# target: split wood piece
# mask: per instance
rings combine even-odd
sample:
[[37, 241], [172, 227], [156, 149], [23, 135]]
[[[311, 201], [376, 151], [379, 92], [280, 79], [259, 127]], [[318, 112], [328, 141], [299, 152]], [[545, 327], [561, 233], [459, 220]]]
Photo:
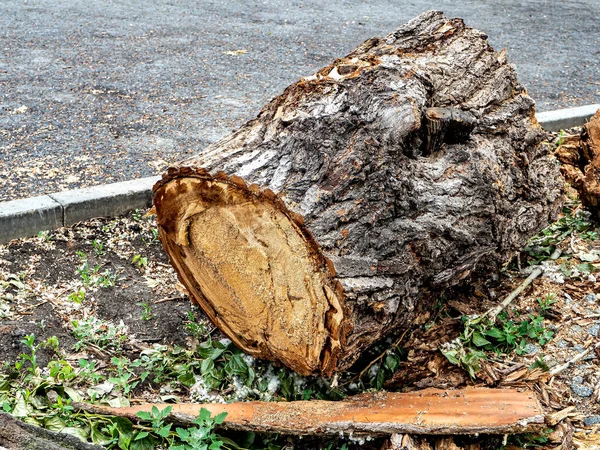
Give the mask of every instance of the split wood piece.
[[575, 449], [582, 450], [596, 450], [600, 449], [600, 433], [592, 433], [588, 434], [585, 432], [574, 433], [573, 440], [573, 445]]
[[440, 290], [456, 284], [476, 269], [494, 270], [511, 258], [512, 254], [559, 213], [562, 204], [564, 184], [543, 131], [535, 119], [535, 107], [503, 53], [497, 53], [489, 46], [486, 35], [438, 12], [430, 10], [383, 38], [371, 38], [346, 56], [294, 84], [263, 108], [257, 118], [168, 171], [153, 189], [160, 239], [191, 298], [236, 345], [255, 357], [279, 361], [303, 375], [345, 370], [376, 342], [402, 333], [423, 310], [431, 307]]
[[494, 434], [517, 433], [538, 430], [544, 424], [544, 415], [533, 393], [513, 390], [474, 388], [462, 390], [445, 390], [431, 389], [408, 393], [391, 393], [383, 392], [357, 395], [342, 401], [247, 402], [226, 404], [149, 404], [123, 408], [113, 408], [77, 403], [74, 408], [90, 412], [122, 416], [137, 420], [135, 414], [140, 411], [150, 411], [153, 405], [161, 409], [172, 406], [170, 420], [189, 426], [198, 415], [201, 408], [206, 408], [214, 415], [224, 412], [228, 413], [222, 426], [227, 429], [298, 435], [317, 435], [360, 434], [374, 436], [388, 435], [396, 433], [425, 434], [474, 434], [479, 433]]
[[600, 109], [584, 126], [580, 136], [574, 135], [566, 137], [563, 143], [556, 151], [556, 155], [562, 164], [561, 171], [569, 183], [578, 191], [582, 203], [592, 212], [595, 219], [600, 221]]

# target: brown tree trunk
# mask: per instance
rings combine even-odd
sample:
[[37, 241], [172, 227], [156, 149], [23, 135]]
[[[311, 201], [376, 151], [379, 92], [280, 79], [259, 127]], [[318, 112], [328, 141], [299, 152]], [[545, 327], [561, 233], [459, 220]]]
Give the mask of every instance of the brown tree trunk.
[[492, 50], [484, 34], [438, 12], [427, 12], [383, 38], [370, 38], [347, 56], [294, 84], [264, 107], [256, 119], [167, 172], [155, 188], [155, 202], [161, 240], [186, 288], [217, 326], [245, 351], [257, 357], [279, 361], [302, 374], [321, 372], [327, 374], [349, 367], [372, 343], [398, 332], [414, 320], [419, 309], [430, 307], [435, 294], [469, 275], [476, 268], [501, 265], [530, 237], [555, 217], [562, 203], [563, 180], [534, 115], [534, 105], [503, 54]]

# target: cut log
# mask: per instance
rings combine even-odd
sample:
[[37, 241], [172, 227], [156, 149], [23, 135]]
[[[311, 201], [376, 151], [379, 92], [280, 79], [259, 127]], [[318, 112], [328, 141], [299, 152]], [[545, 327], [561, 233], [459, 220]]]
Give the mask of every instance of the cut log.
[[228, 412], [221, 428], [236, 430], [295, 435], [321, 435], [334, 436], [342, 434], [385, 436], [397, 433], [444, 435], [497, 434], [518, 433], [542, 429], [545, 416], [532, 392], [521, 392], [515, 389], [494, 389], [476, 388], [455, 391], [432, 389], [408, 393], [391, 393], [385, 392], [362, 394], [338, 401], [245, 402], [226, 404], [150, 404], [119, 408], [115, 408], [77, 403], [72, 405], [77, 409], [95, 414], [106, 414], [126, 417], [136, 422], [136, 413], [140, 411], [151, 411], [153, 405], [162, 410], [171, 405], [172, 410], [168, 420], [191, 426], [202, 408], [209, 410], [212, 415]]
[[153, 190], [160, 238], [183, 284], [212, 321], [238, 346], [255, 357], [279, 361], [303, 375], [319, 372], [329, 375], [349, 367], [368, 346], [409, 326], [420, 310], [431, 307], [436, 293], [468, 276], [475, 268], [497, 268], [559, 212], [563, 199], [563, 180], [543, 132], [534, 118], [534, 103], [517, 79], [503, 52], [497, 53], [489, 46], [486, 35], [436, 11], [425, 13], [383, 38], [371, 38], [343, 58], [292, 85], [263, 108], [256, 119], [167, 172]]

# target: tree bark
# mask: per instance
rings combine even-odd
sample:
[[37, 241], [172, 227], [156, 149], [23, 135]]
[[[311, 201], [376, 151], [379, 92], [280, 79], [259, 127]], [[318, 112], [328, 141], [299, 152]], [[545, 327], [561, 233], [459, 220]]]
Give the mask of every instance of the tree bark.
[[15, 450], [103, 450], [104, 447], [83, 442], [76, 437], [68, 434], [54, 432], [32, 425], [25, 423], [14, 417], [8, 414], [0, 412], [0, 449]]
[[436, 11], [426, 12], [383, 38], [371, 38], [345, 57], [292, 85], [263, 108], [256, 119], [167, 172], [155, 187], [155, 204], [161, 241], [194, 301], [201, 306], [213, 322], [241, 348], [256, 357], [278, 361], [304, 375], [317, 372], [328, 374], [349, 367], [368, 346], [409, 326], [422, 308], [429, 308], [438, 293], [468, 276], [475, 268], [499, 266], [507, 262], [513, 252], [557, 215], [562, 203], [563, 180], [534, 115], [536, 108], [501, 51], [497, 53], [489, 46], [486, 35]]
[[340, 401], [326, 401], [320, 400], [281, 402], [241, 402], [226, 404], [194, 404], [190, 403], [170, 404], [148, 404], [118, 408], [80, 403], [72, 403], [75, 409], [95, 414], [117, 415], [137, 421], [136, 413], [140, 411], [151, 411], [153, 406], [162, 410], [169, 406], [173, 407], [167, 420], [190, 426], [203, 408], [209, 410], [213, 416], [227, 411], [227, 416], [219, 428], [266, 433], [277, 433], [293, 435], [319, 435], [338, 436], [344, 434], [383, 436], [399, 433], [434, 435], [506, 434], [532, 432], [541, 429], [544, 423], [544, 414], [533, 393], [514, 389], [497, 389], [473, 388], [461, 390], [447, 390], [429, 389], [406, 393], [383, 392], [359, 394]]
[[561, 171], [565, 178], [578, 192], [583, 205], [589, 210], [596, 221], [600, 221], [600, 109], [583, 127], [580, 135], [569, 136], [563, 140], [562, 144], [556, 151], [556, 156], [562, 164]]

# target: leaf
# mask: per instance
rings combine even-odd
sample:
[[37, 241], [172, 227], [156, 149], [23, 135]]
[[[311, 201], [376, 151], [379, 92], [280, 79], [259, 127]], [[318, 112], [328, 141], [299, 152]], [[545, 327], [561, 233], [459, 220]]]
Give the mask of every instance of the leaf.
[[449, 361], [450, 362], [455, 365], [460, 365], [460, 361], [457, 357], [457, 351], [455, 350], [449, 350], [447, 351], [442, 351], [443, 354]]
[[149, 435], [149, 432], [144, 431], [140, 431], [136, 436], [134, 440], [135, 441], [143, 439]]
[[395, 372], [399, 364], [398, 360], [394, 355], [388, 354], [385, 359], [385, 365], [391, 372]]
[[160, 428], [157, 432], [158, 435], [164, 438], [166, 438], [169, 436], [171, 427], [172, 424], [170, 423]]
[[187, 387], [190, 387], [195, 384], [196, 381], [193, 372], [184, 372], [178, 376], [177, 380]]
[[376, 388], [381, 390], [385, 381], [385, 372], [383, 368], [384, 367], [380, 367], [377, 374], [376, 381]]
[[215, 424], [222, 424], [227, 416], [228, 414], [227, 412], [223, 412], [215, 416], [213, 420]]
[[219, 357], [225, 350], [227, 348], [215, 348], [211, 347], [205, 348], [201, 346], [197, 348], [197, 350], [198, 354], [203, 358], [215, 359]]
[[218, 450], [222, 447], [223, 443], [223, 442], [219, 440], [214, 440], [209, 447], [209, 450]]
[[92, 422], [91, 433], [91, 439], [93, 443], [104, 446], [108, 446], [112, 442], [112, 438], [104, 434], [98, 430], [99, 424]]
[[108, 404], [112, 407], [114, 408], [123, 407], [129, 407], [130, 403], [128, 399], [123, 397], [119, 397], [108, 400]]
[[494, 327], [486, 331], [486, 335], [499, 340], [503, 341], [505, 337], [503, 333], [497, 328]]
[[82, 396], [74, 389], [70, 387], [66, 386], [64, 387], [63, 388], [64, 392], [69, 396], [69, 398], [76, 402], [81, 402], [82, 400]]
[[161, 281], [152, 278], [147, 276], [142, 277], [145, 278], [147, 286], [152, 289], [153, 289], [161, 284]]
[[577, 256], [581, 261], [586, 262], [594, 262], [599, 260], [597, 259], [600, 259], [597, 255], [590, 253], [580, 252], [582, 253], [577, 254]]
[[594, 265], [588, 262], [577, 265], [577, 270], [582, 273], [585, 274], [594, 273], [597, 269]]
[[200, 366], [201, 372], [203, 374], [205, 374], [211, 371], [214, 367], [214, 363], [212, 359], [204, 359], [201, 364], [201, 368]]
[[146, 437], [143, 439], [132, 441], [129, 450], [153, 450], [155, 447], [155, 440], [151, 435]]
[[136, 417], [146, 421], [151, 421], [152, 419], [152, 418], [151, 414], [145, 411], [139, 411], [136, 413]]
[[186, 441], [188, 440], [190, 436], [190, 432], [188, 430], [181, 428], [176, 428], [176, 432], [180, 439], [184, 441]]
[[101, 397], [111, 392], [113, 389], [115, 385], [108, 381], [106, 381], [101, 384], [94, 386], [90, 387], [87, 391], [88, 394], [91, 398], [95, 393], [97, 397]]
[[199, 419], [204, 422], [210, 421], [211, 413], [209, 410], [205, 408], [201, 408], [198, 418]]
[[159, 413], [159, 417], [164, 418], [168, 417], [171, 412], [173, 407], [171, 406], [167, 406]]
[[14, 417], [21, 418], [28, 417], [29, 413], [26, 402], [22, 394], [19, 392], [17, 395], [17, 400], [13, 409], [12, 414]]
[[492, 343], [486, 339], [478, 332], [474, 332], [472, 338], [472, 343], [478, 347], [482, 347]]
[[61, 432], [64, 433], [74, 436], [78, 438], [83, 442], [87, 442], [88, 438], [90, 434], [90, 431], [88, 427], [83, 426], [81, 427], [67, 427], [63, 428]]
[[45, 428], [51, 431], [58, 432], [62, 431], [66, 426], [66, 424], [59, 416], [55, 415], [54, 416], [48, 417], [44, 422], [44, 428]]
[[124, 426], [122, 427], [120, 423], [118, 427], [119, 432], [118, 437], [118, 447], [122, 449], [128, 449], [131, 443], [133, 436], [133, 427], [129, 428]]

